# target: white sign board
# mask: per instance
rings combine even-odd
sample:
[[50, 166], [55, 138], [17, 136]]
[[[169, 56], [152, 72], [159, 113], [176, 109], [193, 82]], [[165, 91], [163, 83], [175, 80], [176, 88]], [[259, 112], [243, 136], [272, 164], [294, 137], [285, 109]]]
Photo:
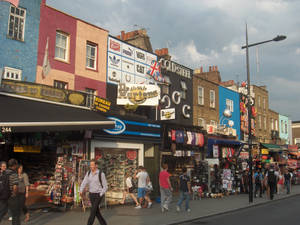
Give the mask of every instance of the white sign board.
[[169, 108], [167, 109], [162, 109], [160, 112], [161, 120], [171, 120], [175, 119], [175, 108]]
[[127, 105], [127, 104], [131, 105], [152, 106], [156, 106], [159, 104], [160, 94], [160, 90], [159, 86], [155, 85], [144, 85], [134, 84], [122, 83], [118, 85], [117, 105]]

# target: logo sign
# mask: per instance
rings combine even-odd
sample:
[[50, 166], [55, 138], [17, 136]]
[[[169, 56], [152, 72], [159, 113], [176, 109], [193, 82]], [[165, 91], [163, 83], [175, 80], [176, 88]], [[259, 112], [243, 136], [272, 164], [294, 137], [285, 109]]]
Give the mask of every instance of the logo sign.
[[129, 160], [135, 160], [137, 157], [137, 152], [135, 151], [128, 151], [127, 150], [126, 155]]
[[161, 116], [161, 120], [170, 120], [175, 119], [175, 108], [171, 108], [167, 109], [162, 109], [160, 112]]
[[126, 104], [133, 105], [134, 105], [155, 106], [157, 106], [159, 101], [160, 95], [160, 88], [156, 85], [145, 85], [129, 84], [121, 83], [118, 87], [118, 91], [117, 104], [120, 105], [128, 105]]
[[139, 61], [145, 62], [146, 58], [146, 57], [145, 53], [144, 53], [140, 51], [136, 50], [136, 59]]
[[104, 112], [106, 112], [110, 110], [111, 102], [103, 98], [96, 96], [94, 102], [94, 109]]
[[121, 57], [115, 54], [109, 53], [108, 56], [109, 62], [109, 66], [116, 68], [120, 68], [121, 64]]
[[109, 134], [116, 135], [122, 134], [126, 129], [126, 127], [125, 123], [121, 120], [115, 117], [106, 117], [109, 119], [115, 121], [115, 128], [111, 129], [104, 129], [102, 130]]
[[216, 131], [216, 126], [212, 125], [207, 125], [207, 133], [210, 134], [214, 134]]
[[110, 49], [111, 49], [115, 51], [120, 52], [121, 45], [119, 45], [121, 44], [111, 39], [110, 40]]

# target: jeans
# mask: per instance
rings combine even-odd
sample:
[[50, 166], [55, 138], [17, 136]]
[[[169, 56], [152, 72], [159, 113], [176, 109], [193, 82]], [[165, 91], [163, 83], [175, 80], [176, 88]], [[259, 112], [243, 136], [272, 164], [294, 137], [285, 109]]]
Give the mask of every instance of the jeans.
[[171, 204], [172, 198], [172, 193], [170, 189], [168, 189], [160, 187], [161, 199], [161, 207], [164, 208], [168, 209], [170, 202]]
[[5, 216], [8, 210], [8, 205], [7, 200], [0, 200], [0, 224], [2, 219], [4, 216]]
[[19, 193], [18, 196], [19, 194], [20, 207], [24, 214], [25, 216], [28, 212], [28, 210], [25, 204], [26, 200], [26, 198], [25, 193]]
[[19, 197], [18, 195], [16, 196], [11, 196], [8, 200], [8, 208], [11, 212], [12, 216], [12, 225], [20, 225], [20, 217], [21, 209], [20, 204]]
[[100, 197], [100, 194], [98, 193], [90, 193], [89, 196], [91, 203], [92, 206], [90, 212], [90, 217], [89, 217], [87, 225], [93, 225], [96, 216], [101, 225], [107, 225], [106, 221], [105, 221], [100, 212], [100, 210], [99, 206], [101, 202], [102, 198], [103, 200], [104, 195]]
[[182, 202], [185, 200], [185, 210], [188, 210], [189, 208], [189, 204], [190, 196], [189, 192], [186, 192], [180, 191], [180, 195], [179, 200], [177, 204], [177, 206], [181, 207]]
[[287, 190], [287, 194], [290, 194], [290, 181], [286, 182], [285, 181], [285, 186]]

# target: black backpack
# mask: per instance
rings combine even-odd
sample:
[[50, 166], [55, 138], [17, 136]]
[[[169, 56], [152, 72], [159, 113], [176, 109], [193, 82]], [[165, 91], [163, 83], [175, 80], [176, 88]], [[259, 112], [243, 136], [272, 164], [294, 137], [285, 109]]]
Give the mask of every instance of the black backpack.
[[[101, 175], [102, 173], [103, 172], [99, 170], [99, 175], [98, 173], [99, 178], [99, 182], [101, 186], [101, 188], [103, 188]], [[88, 172], [88, 177], [90, 175], [91, 171], [90, 169]]]
[[276, 183], [276, 178], [275, 171], [273, 170], [269, 170], [268, 173], [268, 183]]
[[7, 200], [10, 196], [11, 195], [9, 181], [9, 176], [6, 172], [2, 172], [0, 175], [0, 200]]

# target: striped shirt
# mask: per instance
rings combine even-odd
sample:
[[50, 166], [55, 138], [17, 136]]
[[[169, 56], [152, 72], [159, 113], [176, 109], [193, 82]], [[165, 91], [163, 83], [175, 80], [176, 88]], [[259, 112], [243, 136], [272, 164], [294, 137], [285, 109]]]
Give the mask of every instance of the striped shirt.
[[9, 177], [9, 184], [11, 193], [13, 193], [13, 186], [16, 185], [18, 186], [19, 180], [18, 176], [16, 172], [16, 171], [9, 169], [8, 169], [5, 171], [6, 173]]
[[102, 171], [101, 175], [101, 179], [102, 187], [99, 181], [99, 170], [97, 169], [95, 173], [91, 172], [86, 174], [82, 183], [80, 187], [80, 192], [83, 192], [84, 189], [87, 184], [89, 187], [89, 192], [92, 193], [99, 193], [101, 197], [107, 190], [107, 183], [105, 175]]

